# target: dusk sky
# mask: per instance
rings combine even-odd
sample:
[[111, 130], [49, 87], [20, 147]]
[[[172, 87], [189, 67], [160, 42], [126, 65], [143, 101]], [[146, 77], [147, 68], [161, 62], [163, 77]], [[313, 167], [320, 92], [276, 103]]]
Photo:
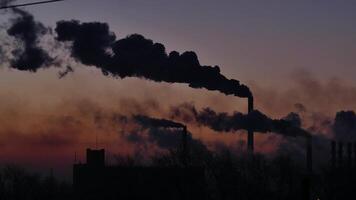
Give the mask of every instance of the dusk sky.
[[[140, 114], [163, 118], [171, 117], [172, 106], [193, 105], [200, 109], [206, 107], [231, 114], [235, 112], [247, 113], [247, 99], [227, 95], [225, 88], [209, 88], [215, 80], [207, 80], [207, 85], [187, 87], [190, 82], [176, 81], [183, 84], [172, 84], [165, 80], [161, 82], [149, 76], [137, 75], [157, 82], [134, 78], [112, 78], [116, 71], [109, 67], [106, 74], [94, 67], [89, 68], [77, 57], [73, 56], [73, 50], [66, 38], [61, 41], [57, 41], [56, 25], [57, 21], [74, 19], [84, 22], [98, 22], [107, 23], [118, 40], [136, 32], [166, 47], [166, 52], [177, 51], [181, 52], [194, 51], [198, 56], [201, 65], [220, 66], [221, 74], [230, 79], [236, 79], [250, 88], [255, 99], [255, 108], [271, 117], [280, 119], [292, 112], [299, 113], [302, 121], [301, 126], [314, 134], [322, 135], [328, 138], [334, 137], [332, 126], [336, 113], [342, 110], [356, 110], [356, 11], [356, 1], [346, 0], [298, 0], [294, 1], [278, 0], [261, 1], [253, 0], [224, 0], [220, 1], [206, 0], [189, 1], [185, 0], [68, 0], [59, 2], [22, 8], [33, 15], [35, 20], [51, 28], [51, 32], [36, 39], [51, 55], [60, 61], [60, 67], [54, 62], [35, 70], [16, 70], [9, 60], [17, 55], [12, 50], [21, 46], [6, 30], [17, 20], [10, 20], [17, 16], [9, 11], [0, 11], [0, 47], [4, 47], [4, 56], [0, 55], [0, 117], [0, 162], [15, 162], [36, 166], [45, 163], [44, 168], [54, 165], [67, 165], [73, 161], [74, 152], [80, 152], [79, 157], [83, 159], [85, 147], [94, 147], [99, 133], [99, 139], [112, 154], [119, 153], [134, 154], [138, 152], [152, 153], [161, 147], [155, 143], [138, 145], [126, 140], [133, 132], [138, 131], [137, 125], [109, 121], [119, 114], [126, 116]], [[217, 134], [218, 131], [192, 123], [187, 122], [193, 138], [200, 140], [211, 149], [218, 148], [223, 144], [236, 150], [245, 144], [246, 134]], [[284, 141], [280, 135], [270, 134], [256, 134], [256, 152], [268, 153], [276, 152]], [[72, 66], [74, 71], [60, 78], [58, 73], [64, 71], [66, 66]], [[32, 0], [16, 0], [13, 4], [32, 2]], [[209, 68], [211, 73], [220, 75], [215, 68]]]
[[[264, 1], [240, 1], [230, 0], [217, 1], [211, 0], [181, 1], [159, 0], [149, 1], [137, 0], [69, 0], [68, 1], [45, 5], [35, 6], [26, 8], [39, 20], [47, 24], [53, 25], [56, 21], [66, 19], [78, 19], [82, 21], [93, 21], [108, 22], [115, 33], [120, 37], [135, 33], [139, 33], [165, 45], [168, 50], [177, 50], [181, 51], [192, 50], [196, 51], [202, 63], [210, 65], [219, 65], [227, 76], [244, 81], [255, 80], [260, 84], [271, 83], [280, 85], [281, 81], [288, 80], [288, 74], [297, 69], [307, 69], [322, 78], [338, 77], [355, 82], [354, 76], [356, 72], [356, 59], [354, 55], [356, 51], [356, 35], [355, 16], [356, 2], [347, 0], [336, 1], [330, 0], [321, 0], [311, 1], [307, 0], [289, 1], [278, 0]], [[17, 2], [32, 2], [21, 0]]]

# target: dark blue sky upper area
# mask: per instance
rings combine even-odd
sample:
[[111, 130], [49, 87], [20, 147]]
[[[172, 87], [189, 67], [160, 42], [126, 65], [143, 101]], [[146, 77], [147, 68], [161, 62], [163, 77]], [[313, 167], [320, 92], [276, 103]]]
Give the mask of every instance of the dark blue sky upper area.
[[[220, 1], [206, 0], [150, 0], [69, 0], [62, 2], [26, 8], [46, 24], [54, 24], [57, 20], [68, 19], [78, 19], [82, 21], [95, 21], [108, 22], [115, 33], [120, 37], [133, 33], [139, 33], [165, 45], [169, 51], [174, 50], [193, 50], [197, 52], [202, 64], [219, 65], [224, 73], [229, 77], [244, 81], [257, 80], [269, 83], [277, 83], [294, 70], [300, 68], [309, 70], [322, 78], [337, 77], [352, 81], [356, 72], [356, 1], [350, 0], [300, 0], [296, 1], [276, 0], [263, 1], [251, 0], [224, 0]], [[18, 3], [33, 1], [18, 0]]]

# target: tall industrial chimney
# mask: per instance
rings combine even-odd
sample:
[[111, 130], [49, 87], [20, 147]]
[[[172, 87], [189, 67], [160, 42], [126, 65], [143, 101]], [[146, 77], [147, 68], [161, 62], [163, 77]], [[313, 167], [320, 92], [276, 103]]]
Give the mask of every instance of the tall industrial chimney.
[[356, 142], [354, 142], [353, 146], [354, 160], [354, 165], [356, 168]]
[[[254, 132], [252, 130], [248, 130], [247, 145], [248, 152], [253, 153], [254, 149]], [[254, 100], [252, 94], [249, 98], [248, 96], [248, 113], [251, 113], [254, 109]]]
[[336, 164], [336, 142], [333, 140], [331, 143], [331, 164], [332, 168], [335, 168]]
[[339, 167], [343, 166], [343, 144], [344, 143], [340, 142], [338, 144], [338, 161]]

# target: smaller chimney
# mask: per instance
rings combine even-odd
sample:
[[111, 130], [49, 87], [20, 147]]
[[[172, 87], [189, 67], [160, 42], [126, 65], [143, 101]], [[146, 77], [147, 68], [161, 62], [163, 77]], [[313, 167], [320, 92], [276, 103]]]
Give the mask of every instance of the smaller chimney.
[[182, 160], [183, 164], [186, 168], [187, 165], [188, 155], [188, 146], [187, 144], [188, 140], [187, 142], [188, 137], [187, 128], [186, 126], [183, 127], [182, 140]]
[[303, 199], [307, 200], [311, 200], [311, 186], [312, 168], [312, 136], [310, 135], [309, 134], [306, 138], [306, 171], [307, 171], [304, 179], [302, 183], [303, 191]]
[[338, 163], [339, 167], [343, 166], [343, 144], [344, 143], [340, 142], [338, 144]]
[[347, 144], [347, 164], [350, 169], [352, 166], [352, 144], [353, 143], [349, 142]]
[[312, 172], [312, 138], [311, 136], [307, 136], [307, 139], [306, 144], [307, 142], [306, 158], [307, 170], [308, 174], [311, 174]]
[[336, 164], [336, 142], [333, 140], [331, 143], [331, 164], [332, 168], [335, 168]]
[[254, 100], [253, 96], [249, 96], [251, 97], [248, 97], [248, 113], [252, 112], [254, 109]]

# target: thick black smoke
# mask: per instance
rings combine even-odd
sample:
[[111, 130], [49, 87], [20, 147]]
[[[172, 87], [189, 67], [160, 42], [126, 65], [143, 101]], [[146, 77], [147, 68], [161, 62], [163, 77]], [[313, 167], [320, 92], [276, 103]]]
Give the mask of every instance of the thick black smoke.
[[310, 134], [306, 131], [299, 127], [300, 123], [300, 118], [294, 114], [289, 114], [286, 118], [282, 119], [272, 119], [268, 117], [259, 111], [255, 110], [247, 114], [236, 112], [230, 115], [230, 114], [222, 112], [223, 113], [218, 113], [209, 108], [206, 108], [201, 111], [197, 111], [193, 105], [189, 104], [185, 104], [180, 106], [172, 108], [171, 113], [171, 117], [175, 119], [187, 120], [185, 122], [194, 122], [200, 125], [207, 126], [216, 131], [227, 132], [231, 132], [241, 130], [250, 130], [263, 133], [272, 132], [280, 134], [287, 136], [309, 136]]
[[335, 119], [333, 126], [334, 135], [335, 139], [343, 140], [346, 141], [355, 140], [356, 138], [356, 115], [354, 111], [341, 111], [336, 114]]
[[36, 71], [40, 68], [50, 63], [52, 59], [45, 50], [42, 49], [39, 45], [39, 38], [46, 34], [48, 30], [43, 24], [35, 21], [33, 16], [29, 13], [20, 9], [14, 8], [12, 11], [16, 17], [12, 21], [11, 25], [7, 31], [8, 35], [12, 36], [23, 44], [23, 49], [15, 49], [12, 53], [15, 59], [11, 60], [11, 67], [15, 68], [19, 70]]
[[57, 25], [56, 31], [58, 35], [57, 40], [60, 41], [73, 41], [72, 50], [72, 56], [81, 62], [86, 65], [94, 65], [100, 67], [102, 67], [109, 64], [108, 61], [111, 57], [108, 51], [107, 51], [116, 38], [114, 33], [110, 32], [108, 24], [102, 23], [86, 23], [80, 24], [79, 21], [59, 21]]
[[101, 69], [104, 74], [122, 78], [129, 77], [135, 77], [144, 78], [159, 82], [178, 83], [186, 83], [193, 88], [204, 88], [210, 90], [216, 90], [228, 95], [235, 95], [241, 97], [251, 97], [252, 95], [248, 87], [233, 79], [228, 79], [220, 73], [219, 67], [205, 66], [200, 65], [197, 55], [193, 52], [185, 52], [181, 54], [175, 51], [171, 52], [167, 55], [164, 45], [145, 38], [142, 35], [134, 34], [119, 40], [115, 40], [115, 34], [109, 30], [109, 26], [105, 23], [82, 23], [73, 20], [71, 21], [61, 21], [57, 23], [56, 31], [58, 36], [57, 41], [69, 41], [73, 42], [71, 51], [74, 58], [86, 65], [93, 65]]

